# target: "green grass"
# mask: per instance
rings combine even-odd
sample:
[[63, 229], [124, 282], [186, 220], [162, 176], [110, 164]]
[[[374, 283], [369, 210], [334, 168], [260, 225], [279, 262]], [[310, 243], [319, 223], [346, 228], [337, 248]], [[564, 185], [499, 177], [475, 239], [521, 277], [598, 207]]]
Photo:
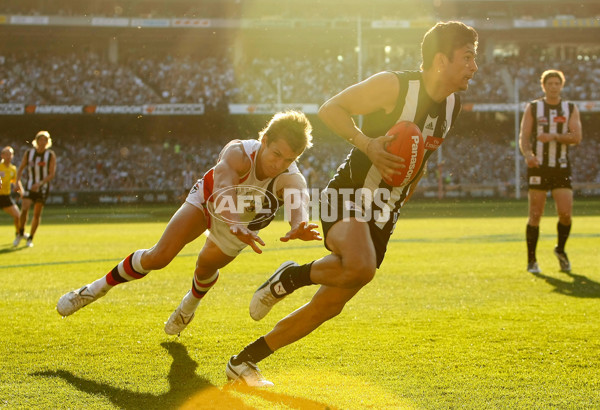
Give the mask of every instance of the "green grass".
[[375, 278], [347, 306], [343, 313], [300, 341], [286, 347], [259, 364], [265, 376], [276, 384], [271, 390], [244, 389], [227, 384], [223, 369], [229, 357], [248, 343], [270, 330], [277, 320], [309, 300], [316, 287], [303, 288], [279, 304], [261, 323], [249, 318], [247, 305], [255, 288], [285, 259], [307, 262], [327, 253], [320, 243], [279, 244], [277, 238], [287, 230], [284, 222], [276, 222], [261, 234], [267, 244], [263, 256], [245, 252], [222, 272], [221, 278], [202, 303], [191, 326], [177, 339], [163, 333], [163, 324], [189, 287], [197, 254], [203, 243], [202, 238], [187, 246], [167, 268], [150, 273], [146, 279], [116, 287], [106, 297], [64, 320], [53, 310], [60, 295], [102, 276], [133, 250], [155, 243], [174, 208], [47, 208], [33, 248], [12, 248], [13, 231], [7, 216], [0, 219], [0, 355], [0, 408], [277, 408], [391, 408], [590, 408], [600, 404], [600, 268], [600, 204], [594, 200], [576, 202], [574, 225], [568, 248], [573, 274], [560, 273], [553, 253], [556, 219], [550, 204], [542, 223], [537, 256], [544, 273], [537, 277], [525, 272], [525, 202], [448, 203], [415, 202], [406, 208], [389, 245], [387, 257]]

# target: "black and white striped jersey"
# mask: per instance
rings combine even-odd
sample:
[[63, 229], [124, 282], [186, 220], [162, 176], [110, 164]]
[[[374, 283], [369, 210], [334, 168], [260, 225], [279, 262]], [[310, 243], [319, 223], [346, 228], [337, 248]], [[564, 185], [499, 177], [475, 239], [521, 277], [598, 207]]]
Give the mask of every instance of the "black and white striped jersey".
[[[47, 149], [42, 153], [38, 153], [35, 148], [30, 148], [27, 152], [27, 181], [24, 189], [29, 192], [34, 184], [39, 183], [46, 177], [48, 176], [49, 172], [50, 159], [52, 155], [52, 150]], [[49, 183], [45, 183], [39, 188], [38, 192], [46, 195], [49, 191]]]
[[561, 100], [557, 105], [550, 105], [543, 99], [539, 99], [531, 102], [530, 107], [533, 120], [531, 139], [532, 150], [539, 162], [541, 168], [570, 170], [570, 164], [568, 156], [568, 144], [563, 144], [556, 141], [551, 141], [545, 143], [537, 140], [537, 135], [542, 133], [563, 134], [568, 133], [568, 124], [574, 108], [574, 104], [570, 102]]
[[[369, 114], [365, 116], [362, 128], [363, 133], [369, 137], [374, 138], [385, 135], [394, 124], [401, 121], [410, 121], [414, 123], [421, 129], [425, 144], [424, 160], [416, 176], [421, 173], [432, 153], [440, 147], [450, 129], [453, 125], [461, 109], [460, 99], [457, 94], [451, 94], [446, 99], [439, 103], [432, 100], [425, 89], [421, 71], [395, 72], [398, 79], [400, 88], [395, 108], [389, 113], [385, 113], [383, 109]], [[406, 198], [412, 182], [403, 187], [393, 188], [383, 180], [379, 172], [363, 152], [354, 148], [340, 167], [330, 183], [329, 188], [366, 188], [373, 192], [379, 188], [385, 188], [391, 190], [391, 197], [387, 203], [393, 211], [398, 211]]]

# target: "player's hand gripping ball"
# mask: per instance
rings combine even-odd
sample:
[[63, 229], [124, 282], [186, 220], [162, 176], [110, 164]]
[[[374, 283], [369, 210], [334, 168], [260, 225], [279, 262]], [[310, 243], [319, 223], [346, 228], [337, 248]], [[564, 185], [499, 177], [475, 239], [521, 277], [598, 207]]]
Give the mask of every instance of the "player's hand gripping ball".
[[392, 186], [397, 187], [401, 187], [409, 183], [415, 177], [421, 166], [424, 156], [424, 141], [421, 131], [417, 125], [408, 121], [402, 121], [395, 124], [385, 135], [396, 137], [386, 145], [386, 151], [405, 159], [405, 168], [398, 169], [398, 173], [394, 174], [391, 180], [386, 178], [385, 181]]

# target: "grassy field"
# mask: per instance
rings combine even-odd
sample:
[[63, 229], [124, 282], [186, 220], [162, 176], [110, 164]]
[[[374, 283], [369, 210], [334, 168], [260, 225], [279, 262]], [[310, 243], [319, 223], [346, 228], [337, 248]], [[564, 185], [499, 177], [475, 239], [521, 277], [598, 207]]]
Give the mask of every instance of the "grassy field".
[[406, 208], [389, 245], [387, 257], [376, 277], [347, 306], [343, 313], [299, 342], [278, 351], [259, 365], [266, 378], [276, 383], [272, 389], [248, 389], [226, 383], [225, 362], [248, 343], [270, 330], [277, 320], [309, 300], [316, 287], [303, 288], [279, 304], [262, 322], [254, 322], [247, 313], [252, 293], [282, 261], [292, 259], [303, 264], [326, 253], [321, 243], [280, 244], [276, 239], [288, 229], [283, 222], [275, 222], [261, 234], [267, 244], [263, 256], [245, 252], [223, 271], [220, 279], [201, 304], [194, 321], [178, 338], [163, 333], [163, 324], [189, 288], [197, 253], [203, 244], [202, 238], [187, 246], [167, 268], [151, 273], [145, 279], [116, 287], [106, 297], [63, 320], [54, 309], [59, 296], [107, 273], [120, 259], [139, 248], [150, 246], [157, 240], [174, 208], [111, 208], [47, 209], [33, 248], [12, 248], [13, 230], [7, 215], [0, 217], [0, 357], [0, 408], [93, 408], [158, 409], [179, 408], [278, 409], [515, 408], [597, 408], [600, 400], [600, 200], [576, 202], [573, 231], [567, 247], [574, 268], [571, 274], [560, 273], [553, 253], [556, 219], [550, 205], [542, 222], [538, 258], [543, 274], [535, 276], [526, 272], [525, 240], [526, 202], [433, 203], [416, 201]]

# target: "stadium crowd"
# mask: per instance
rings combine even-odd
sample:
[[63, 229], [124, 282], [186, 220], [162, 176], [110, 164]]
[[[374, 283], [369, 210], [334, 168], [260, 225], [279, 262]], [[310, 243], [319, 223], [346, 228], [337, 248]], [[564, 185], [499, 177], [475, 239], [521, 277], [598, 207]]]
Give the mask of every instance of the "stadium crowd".
[[383, 18], [410, 19], [425, 18], [436, 11], [431, 4], [416, 4], [408, 0], [396, 0], [393, 8], [388, 0], [371, 0], [371, 6], [365, 8], [363, 0], [346, 0], [346, 7], [341, 8], [336, 3], [322, 2], [318, 0], [297, 2], [298, 1], [264, 0], [257, 1], [247, 0], [172, 0], [167, 2], [152, 0], [141, 1], [113, 0], [89, 0], [84, 2], [75, 0], [48, 1], [42, 0], [3, 0], [0, 11], [8, 14], [40, 16], [88, 16], [112, 18], [128, 17], [133, 18], [186, 18], [195, 19], [218, 18], [237, 19], [241, 18], [252, 19], [346, 19], [356, 19], [356, 10], [360, 10], [363, 17], [376, 19]]
[[[105, 54], [88, 49], [63, 53], [23, 50], [3, 53], [0, 57], [0, 103], [67, 105], [136, 105], [166, 103], [203, 103], [208, 116], [214, 111], [227, 115], [228, 103], [259, 103], [319, 104], [357, 80], [357, 59], [353, 49], [332, 53], [325, 49], [320, 53], [297, 52], [293, 55], [240, 55], [234, 62], [227, 53], [199, 56], [135, 52], [125, 55], [117, 62], [110, 62]], [[220, 142], [204, 139], [199, 143], [189, 136], [175, 136], [167, 143], [160, 141], [148, 142], [135, 135], [116, 135], [100, 139], [85, 137], [64, 142], [56, 134], [54, 139], [59, 169], [52, 189], [59, 191], [102, 191], [128, 189], [185, 189], [182, 174], [190, 167], [198, 176], [214, 163]], [[600, 101], [600, 61], [595, 57], [575, 56], [576, 61], [552, 61], [541, 53], [523, 52], [523, 55], [497, 57], [487, 62], [483, 52], [478, 59], [479, 69], [462, 101], [469, 103], [514, 103], [514, 78], [518, 79], [520, 102], [540, 97], [539, 74], [549, 67], [564, 70], [567, 80], [562, 97], [571, 100]], [[430, 171], [420, 185], [434, 187], [440, 179], [446, 184], [514, 185], [514, 132], [509, 124], [500, 127], [488, 126], [484, 129], [458, 128], [451, 143], [444, 144], [439, 165], [435, 159], [429, 162]], [[307, 152], [302, 162], [312, 186], [323, 188], [349, 149], [343, 141], [317, 141], [318, 148]], [[573, 149], [575, 181], [600, 183], [600, 172], [597, 162], [600, 146], [586, 131], [582, 145]], [[382, 70], [419, 69], [420, 56], [405, 50], [402, 54], [394, 53], [365, 60], [362, 75], [366, 77]], [[15, 163], [22, 157], [24, 145], [9, 135], [2, 135], [3, 145], [12, 145], [16, 152]], [[158, 163], [170, 166], [152, 166]]]
[[[57, 191], [173, 190], [183, 193], [191, 187], [184, 176], [185, 171], [192, 170], [193, 182], [212, 166], [223, 143], [206, 137], [200, 141], [191, 137], [149, 141], [138, 136], [116, 136], [100, 138], [77, 138], [64, 143], [59, 135], [55, 135], [53, 148], [57, 155], [57, 176], [52, 183], [53, 191]], [[504, 128], [473, 129], [463, 126], [456, 130], [442, 147], [440, 157], [434, 156], [428, 163], [428, 172], [419, 185], [424, 188], [437, 187], [440, 179], [446, 187], [474, 185], [494, 187], [502, 193], [510, 186], [514, 186], [515, 172], [513, 136], [509, 126]], [[350, 146], [340, 139], [322, 138], [316, 135], [315, 148], [306, 151], [299, 164], [312, 188], [323, 188], [335, 172], [337, 166], [349, 151]], [[584, 139], [581, 145], [572, 148], [570, 153], [574, 166], [573, 174], [575, 182], [600, 183], [600, 167], [597, 160], [600, 156], [600, 143], [592, 138]], [[14, 141], [3, 139], [4, 145], [12, 145], [15, 149], [15, 164], [19, 164], [27, 145]], [[521, 169], [521, 184], [525, 180], [523, 163]]]
[[97, 17], [170, 18], [263, 18], [279, 19], [294, 18], [312, 19], [354, 18], [358, 9], [366, 18], [381, 19], [416, 19], [434, 16], [438, 19], [447, 20], [460, 16], [464, 18], [518, 18], [522, 19], [545, 18], [583, 18], [599, 15], [600, 7], [596, 2], [581, 2], [575, 5], [559, 0], [532, 3], [515, 1], [495, 5], [487, 1], [464, 1], [422, 2], [395, 0], [390, 8], [390, 0], [371, 0], [366, 8], [362, 0], [346, 0], [346, 6], [341, 8], [336, 4], [316, 0], [299, 2], [295, 1], [267, 0], [256, 1], [246, 0], [205, 0], [201, 2], [193, 0], [172, 0], [168, 2], [152, 0], [129, 1], [125, 0], [91, 0], [87, 1], [69, 0], [54, 1], [38, 0], [3, 0], [0, 12], [21, 15], [93, 16]]
[[[356, 59], [350, 53], [340, 56], [327, 54], [297, 57], [247, 57], [233, 64], [227, 57], [212, 56], [201, 58], [162, 56], [131, 56], [121, 63], [111, 63], [94, 51], [76, 52], [59, 55], [49, 55], [45, 53], [21, 52], [0, 56], [0, 103], [41, 104], [58, 104], [135, 105], [165, 103], [203, 103], [208, 107], [225, 107], [230, 103], [321, 103], [334, 93], [355, 81], [357, 76]], [[468, 92], [463, 97], [465, 102], [488, 103], [514, 103], [513, 78], [519, 79], [519, 97], [522, 102], [539, 97], [539, 75], [550, 66], [562, 70], [568, 78], [563, 94], [564, 98], [572, 100], [600, 100], [600, 61], [596, 59], [583, 59], [574, 64], [570, 61], [553, 63], [529, 56], [501, 57], [489, 64], [481, 58], [479, 69]], [[363, 75], [367, 76], [383, 69], [418, 69], [419, 57], [407, 54], [401, 57], [390, 58], [389, 62], [367, 61]]]

